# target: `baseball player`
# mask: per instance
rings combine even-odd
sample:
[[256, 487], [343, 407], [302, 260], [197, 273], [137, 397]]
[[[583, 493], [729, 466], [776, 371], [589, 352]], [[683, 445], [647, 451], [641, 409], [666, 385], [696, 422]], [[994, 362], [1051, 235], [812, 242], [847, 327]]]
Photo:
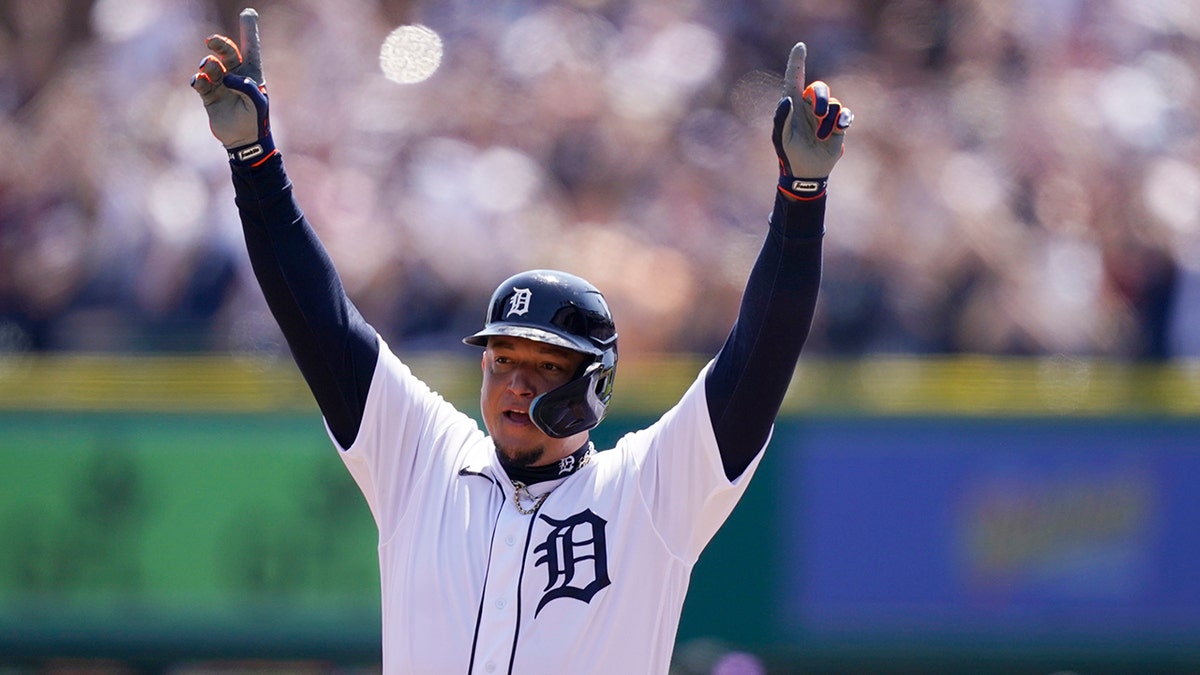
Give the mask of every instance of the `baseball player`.
[[483, 428], [428, 388], [363, 318], [345, 293], [330, 259], [298, 205], [271, 134], [256, 12], [242, 12], [240, 44], [220, 35], [207, 38], [208, 55], [191, 81], [209, 113], [211, 131], [228, 151], [236, 200], [254, 273], [323, 415], [329, 435], [368, 503], [379, 530], [384, 671], [388, 673], [667, 673], [691, 569], [743, 493], [760, 459], [807, 334], [818, 292], [827, 177], [841, 155], [851, 116], [819, 81], [804, 87], [805, 46], [797, 43], [790, 55], [772, 133], [781, 173], [763, 246], [750, 275], [736, 322], [721, 352], [703, 368], [680, 401], [651, 426], [622, 437], [615, 447], [598, 453], [588, 435], [604, 416], [612, 395], [619, 335], [601, 291], [573, 274], [550, 270], [525, 271], [500, 283], [488, 304], [484, 327], [464, 341], [481, 349]]

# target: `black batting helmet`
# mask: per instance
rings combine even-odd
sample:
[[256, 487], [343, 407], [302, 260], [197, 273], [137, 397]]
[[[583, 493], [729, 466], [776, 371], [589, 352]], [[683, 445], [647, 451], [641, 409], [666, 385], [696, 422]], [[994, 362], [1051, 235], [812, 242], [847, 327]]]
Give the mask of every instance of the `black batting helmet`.
[[497, 287], [490, 300], [484, 329], [462, 340], [468, 345], [486, 346], [489, 337], [499, 335], [523, 338], [554, 345], [589, 355], [571, 381], [535, 398], [530, 407], [530, 419], [546, 434], [555, 438], [564, 438], [595, 427], [605, 416], [611, 396], [617, 358], [617, 335], [611, 313], [603, 296], [597, 288], [578, 276], [555, 270], [532, 270], [512, 276]]

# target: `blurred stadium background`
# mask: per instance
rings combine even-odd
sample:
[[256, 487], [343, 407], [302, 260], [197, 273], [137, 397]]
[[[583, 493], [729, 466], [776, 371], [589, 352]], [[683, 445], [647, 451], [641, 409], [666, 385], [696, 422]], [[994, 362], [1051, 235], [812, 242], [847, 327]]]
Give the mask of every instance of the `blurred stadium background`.
[[[724, 338], [769, 211], [776, 169], [768, 134], [786, 52], [797, 39], [809, 44], [809, 79], [825, 79], [858, 116], [830, 188], [824, 285], [812, 336], [762, 474], [699, 564], [679, 635], [678, 673], [909, 672], [1200, 672], [1200, 360], [1200, 7], [1183, 0], [865, 0], [837, 3], [802, 0], [297, 0], [259, 2], [274, 128], [302, 203], [365, 315], [433, 384], [468, 411], [476, 405], [477, 364], [458, 338], [476, 328], [493, 285], [517, 268], [568, 267], [605, 289], [621, 329], [623, 361], [616, 412], [599, 430], [609, 440], [659, 414]], [[188, 84], [209, 33], [235, 30], [240, 0], [0, 0], [0, 559], [0, 673], [349, 673], [378, 671], [378, 583], [370, 514], [332, 452], [248, 268], [224, 157]]]

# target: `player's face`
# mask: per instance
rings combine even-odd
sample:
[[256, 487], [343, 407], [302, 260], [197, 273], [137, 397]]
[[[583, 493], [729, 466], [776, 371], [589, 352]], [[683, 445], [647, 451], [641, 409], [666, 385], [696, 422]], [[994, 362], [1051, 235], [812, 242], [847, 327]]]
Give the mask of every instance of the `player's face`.
[[518, 466], [539, 466], [555, 462], [582, 446], [587, 437], [587, 432], [563, 439], [552, 439], [535, 426], [529, 416], [530, 405], [537, 396], [568, 382], [586, 358], [584, 354], [531, 340], [504, 336], [494, 336], [489, 339], [482, 361], [483, 378], [481, 393], [481, 408], [483, 419], [499, 453], [508, 464]]

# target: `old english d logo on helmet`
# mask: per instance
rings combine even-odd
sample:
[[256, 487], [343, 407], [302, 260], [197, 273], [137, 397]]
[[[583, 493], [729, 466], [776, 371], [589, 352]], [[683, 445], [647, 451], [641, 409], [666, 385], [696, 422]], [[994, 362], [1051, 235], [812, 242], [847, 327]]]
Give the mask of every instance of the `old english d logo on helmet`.
[[532, 421], [550, 437], [563, 438], [592, 428], [604, 418], [611, 395], [617, 357], [617, 335], [609, 307], [600, 291], [581, 277], [554, 270], [534, 270], [515, 275], [498, 286], [490, 301], [484, 329], [462, 340], [468, 345], [486, 346], [489, 336], [500, 335], [524, 338], [557, 346], [590, 355], [571, 381], [536, 398], [531, 405], [530, 414]]
[[532, 294], [529, 288], [513, 288], [513, 292], [510, 298], [507, 316], [517, 315], [522, 316], [528, 313]]

